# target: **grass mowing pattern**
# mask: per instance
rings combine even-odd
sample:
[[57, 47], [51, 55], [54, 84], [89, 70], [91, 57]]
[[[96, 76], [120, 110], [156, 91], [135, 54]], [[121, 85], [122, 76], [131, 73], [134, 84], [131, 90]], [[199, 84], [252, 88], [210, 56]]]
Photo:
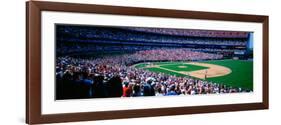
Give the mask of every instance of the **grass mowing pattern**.
[[214, 64], [224, 66], [229, 68], [233, 71], [229, 74], [224, 76], [211, 78], [207, 78], [207, 81], [211, 81], [219, 83], [223, 83], [225, 85], [236, 87], [240, 87], [246, 89], [253, 90], [253, 61], [249, 61], [233, 60], [224, 60], [222, 61], [205, 61], [204, 63]]

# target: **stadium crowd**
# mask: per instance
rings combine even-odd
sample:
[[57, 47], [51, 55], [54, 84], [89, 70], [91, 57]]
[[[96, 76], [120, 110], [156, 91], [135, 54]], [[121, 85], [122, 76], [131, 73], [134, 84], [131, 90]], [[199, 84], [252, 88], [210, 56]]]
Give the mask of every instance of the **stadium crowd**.
[[125, 54], [114, 56], [107, 56], [102, 58], [88, 59], [74, 58], [66, 56], [57, 57], [56, 64], [56, 98], [59, 99], [92, 98], [119, 97], [157, 96], [185, 95], [206, 94], [231, 93], [240, 92], [244, 92], [249, 91], [238, 88], [234, 88], [220, 84], [199, 80], [189, 77], [178, 77], [161, 73], [152, 72], [141, 68], [136, 68], [132, 65], [138, 62], [143, 61], [179, 61], [217, 59], [222, 59], [222, 55], [191, 51], [187, 49], [155, 49], [153, 50], [148, 50], [138, 51], [133, 54]]
[[[74, 43], [69, 44], [71, 45], [65, 45], [57, 46], [58, 48], [56, 53], [60, 55], [63, 55], [75, 53], [92, 53], [101, 51], [108, 52], [116, 51], [117, 52], [133, 52], [145, 50], [162, 49], [173, 48], [173, 47], [169, 47], [161, 46], [163, 47], [151, 46], [147, 46], [131, 45], [127, 45], [123, 46], [119, 45], [109, 45], [111, 46], [106, 45], [88, 44]], [[244, 51], [240, 49], [227, 49], [209, 48], [188, 48], [192, 51], [202, 52], [209, 53], [218, 53], [223, 55], [226, 56], [225, 52], [226, 53], [232, 54], [237, 51]], [[176, 46], [174, 47], [175, 49], [176, 47]], [[178, 46], [177, 48], [179, 48]]]
[[[222, 39], [222, 35], [218, 35], [218, 37], [209, 37], [212, 36], [216, 36], [217, 31], [213, 31], [212, 34], [205, 36], [203, 31], [196, 33], [197, 35], [190, 36], [187, 33], [183, 36], [176, 35], [188, 30], [179, 31], [170, 29], [163, 29], [155, 28], [143, 30], [136, 32], [138, 30], [135, 28], [136, 31], [132, 30], [124, 30], [127, 28], [108, 28], [100, 27], [90, 28], [86, 28], [82, 29], [77, 27], [62, 27], [58, 29], [58, 31], [62, 37], [60, 37], [57, 39], [64, 42], [66, 37], [68, 39], [66, 40], [90, 42], [92, 41], [101, 42], [117, 41], [118, 42], [122, 41], [123, 42], [130, 42], [153, 43], [162, 43], [168, 44], [166, 43], [181, 44], [187, 44], [210, 45], [217, 45], [240, 46], [246, 46], [247, 41], [247, 33], [246, 35], [242, 32], [236, 32], [240, 34], [233, 35], [223, 38]], [[153, 32], [149, 30], [155, 30], [160, 33], [156, 34], [152, 34]], [[174, 34], [161, 33], [165, 31], [169, 31]], [[140, 30], [140, 28], [137, 29]]]
[[210, 37], [227, 38], [246, 38], [248, 37], [248, 33], [247, 32], [243, 32], [227, 31], [222, 31], [210, 30], [206, 30], [188, 29], [178, 29], [160, 28], [153, 28], [135, 27], [123, 27], [123, 29], [126, 29], [134, 31], [146, 32], [160, 34], [174, 35], [179, 36], [189, 36], [206, 37]]

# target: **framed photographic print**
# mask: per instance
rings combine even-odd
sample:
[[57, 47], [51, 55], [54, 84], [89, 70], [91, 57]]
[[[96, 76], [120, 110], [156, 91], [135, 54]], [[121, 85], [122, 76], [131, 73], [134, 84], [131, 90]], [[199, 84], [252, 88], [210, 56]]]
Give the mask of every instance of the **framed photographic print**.
[[206, 12], [143, 8], [82, 4], [30, 1], [26, 5], [27, 33], [26, 48], [26, 122], [30, 124], [79, 121], [109, 119], [158, 116], [203, 113], [248, 110], [268, 109], [268, 16]]

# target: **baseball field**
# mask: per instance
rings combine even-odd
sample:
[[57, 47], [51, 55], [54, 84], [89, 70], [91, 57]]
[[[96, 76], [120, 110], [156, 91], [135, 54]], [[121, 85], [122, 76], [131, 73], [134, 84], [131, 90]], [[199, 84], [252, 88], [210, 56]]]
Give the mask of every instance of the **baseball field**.
[[185, 62], [157, 62], [145, 63], [141, 63], [134, 65], [137, 68], [141, 68], [154, 72], [158, 72], [170, 75], [174, 75], [180, 77], [192, 77], [198, 79], [203, 79], [207, 81], [212, 81], [212, 82], [224, 85], [235, 87], [239, 87], [244, 89], [253, 90], [253, 61], [237, 60], [213, 60], [211, 61], [207, 61]]

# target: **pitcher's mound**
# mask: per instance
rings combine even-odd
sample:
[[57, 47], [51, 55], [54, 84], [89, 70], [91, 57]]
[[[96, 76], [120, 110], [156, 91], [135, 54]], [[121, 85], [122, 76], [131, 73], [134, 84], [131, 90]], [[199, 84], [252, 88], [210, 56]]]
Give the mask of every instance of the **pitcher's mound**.
[[178, 66], [178, 68], [187, 68], [187, 66]]

